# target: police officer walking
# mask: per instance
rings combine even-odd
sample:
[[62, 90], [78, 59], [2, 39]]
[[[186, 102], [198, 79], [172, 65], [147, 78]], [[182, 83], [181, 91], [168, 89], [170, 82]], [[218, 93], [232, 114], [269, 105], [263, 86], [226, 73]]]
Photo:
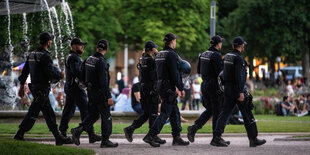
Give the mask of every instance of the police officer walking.
[[175, 50], [177, 37], [173, 33], [169, 33], [165, 35], [164, 40], [165, 45], [162, 51], [158, 53], [155, 60], [156, 62], [156, 69], [158, 82], [157, 83], [157, 90], [162, 100], [161, 111], [160, 115], [156, 119], [154, 123], [150, 129], [148, 133], [143, 140], [147, 143], [154, 147], [159, 147], [160, 145], [156, 140], [157, 136], [160, 132], [167, 119], [169, 118], [172, 129], [173, 141], [172, 145], [179, 145], [184, 146], [189, 145], [189, 141], [185, 141], [180, 137], [180, 133], [182, 129], [181, 125], [179, 108], [178, 108], [176, 99], [178, 95], [176, 93], [176, 87], [182, 92], [182, 96], [184, 96], [183, 85], [181, 76], [179, 71], [178, 64], [180, 62], [180, 58], [178, 54], [177, 54]]
[[60, 72], [59, 68], [53, 66], [53, 62], [51, 58], [50, 53], [47, 49], [51, 47], [54, 36], [47, 32], [40, 33], [40, 47], [35, 50], [28, 55], [25, 65], [19, 78], [20, 84], [19, 96], [22, 97], [24, 96], [24, 85], [27, 78], [30, 73], [31, 83], [29, 87], [34, 97], [34, 100], [29, 108], [28, 112], [19, 126], [19, 129], [13, 139], [20, 140], [24, 140], [24, 133], [29, 131], [33, 126], [38, 117], [41, 110], [45, 119], [49, 129], [53, 134], [55, 138], [56, 145], [66, 144], [71, 142], [70, 138], [64, 137], [59, 133], [57, 124], [56, 123], [56, 117], [54, 112], [52, 108], [48, 97], [51, 87], [51, 83], [55, 83], [64, 77], [64, 73]]
[[[66, 133], [68, 128], [68, 124], [70, 120], [73, 116], [75, 112], [76, 106], [78, 106], [81, 116], [81, 118], [82, 122], [85, 118], [88, 112], [87, 96], [85, 91], [81, 84], [82, 74], [82, 62], [81, 55], [83, 54], [83, 50], [84, 46], [88, 43], [82, 41], [80, 38], [74, 38], [71, 42], [71, 48], [70, 53], [66, 60], [65, 65], [66, 71], [66, 81], [65, 85], [66, 101], [62, 115], [59, 128], [60, 131], [63, 136], [67, 137]], [[96, 135], [94, 132], [94, 128], [92, 126], [91, 128], [88, 132], [89, 138], [89, 142], [92, 143], [96, 142], [101, 140], [101, 136]]]
[[[145, 50], [142, 55], [142, 56], [139, 60], [138, 64], [138, 68], [140, 73], [140, 80], [141, 86], [140, 91], [141, 97], [140, 101], [142, 106], [143, 112], [136, 120], [134, 120], [132, 124], [124, 129], [124, 131], [126, 138], [129, 142], [132, 142], [132, 137], [134, 130], [140, 127], [148, 120], [149, 120], [149, 128], [151, 128], [158, 114], [158, 110], [159, 98], [158, 94], [155, 89], [156, 75], [156, 67], [154, 57], [153, 59], [154, 54], [157, 54], [158, 52], [156, 48], [159, 47], [152, 41], [148, 41], [145, 45]], [[158, 136], [154, 136], [156, 142], [160, 144], [165, 144], [166, 142], [165, 140], [161, 140]]]
[[[223, 99], [223, 94], [220, 90], [218, 83], [218, 77], [223, 68], [223, 64], [222, 55], [220, 52], [224, 38], [218, 35], [216, 35], [211, 38], [210, 45], [212, 46], [205, 52], [200, 55], [199, 58], [197, 72], [202, 75], [203, 81], [201, 85], [203, 105], [206, 109], [195, 122], [194, 125], [188, 127], [188, 134], [187, 134], [189, 141], [194, 142], [195, 135], [198, 130], [202, 128], [205, 123], [212, 117], [212, 127], [214, 131], [222, 103]], [[225, 142], [228, 143], [230, 142]]]
[[247, 44], [242, 37], [238, 36], [233, 39], [233, 51], [225, 55], [224, 60], [224, 64], [223, 73], [225, 86], [224, 91], [224, 103], [223, 108], [219, 116], [215, 130], [213, 132], [213, 138], [210, 144], [214, 146], [227, 147], [228, 145], [221, 137], [222, 133], [223, 133], [228, 119], [232, 113], [234, 109], [235, 105], [237, 105], [241, 112], [244, 120], [244, 126], [245, 126], [250, 143], [249, 147], [254, 147], [265, 144], [267, 142], [264, 140], [257, 139], [258, 132], [257, 130], [256, 121], [253, 116], [252, 112], [247, 108], [249, 107], [245, 101], [244, 103], [245, 97], [244, 92], [246, 92], [245, 84], [247, 76], [246, 67], [246, 63], [241, 54], [244, 50], [244, 46]]
[[107, 40], [101, 40], [97, 43], [96, 50], [97, 52], [93, 55], [87, 58], [85, 62], [82, 76], [87, 87], [88, 96], [89, 102], [89, 106], [88, 113], [86, 117], [80, 125], [76, 128], [71, 129], [72, 139], [76, 145], [80, 145], [80, 139], [79, 141], [80, 136], [83, 131], [90, 131], [93, 129], [93, 125], [99, 118], [99, 114], [101, 117], [101, 127], [102, 139], [100, 147], [116, 147], [119, 145], [110, 141], [109, 138], [112, 132], [112, 120], [110, 112], [110, 106], [114, 105], [109, 88], [110, 77], [109, 74], [109, 65], [106, 60], [104, 56], [107, 53], [109, 45]]

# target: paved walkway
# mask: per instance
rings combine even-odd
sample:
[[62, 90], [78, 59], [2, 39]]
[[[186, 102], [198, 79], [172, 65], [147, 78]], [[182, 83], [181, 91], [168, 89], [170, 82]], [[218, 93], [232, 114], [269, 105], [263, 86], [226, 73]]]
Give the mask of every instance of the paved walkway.
[[[149, 145], [144, 143], [142, 139], [143, 135], [135, 135], [132, 143], [127, 142], [127, 140], [123, 138], [122, 139], [123, 135], [116, 135], [111, 138], [111, 141], [119, 143], [119, 147], [115, 148], [100, 148], [100, 141], [93, 144], [88, 144], [88, 138], [81, 138], [81, 146], [69, 145], [68, 146], [85, 148], [89, 149], [93, 149], [98, 154], [111, 154], [115, 155], [122, 154], [130, 154], [135, 155], [139, 154], [156, 155], [179, 155], [218, 154], [232, 155], [236, 154], [240, 155], [253, 155], [257, 154], [261, 155], [270, 154], [280, 155], [285, 154], [291, 155], [292, 154], [299, 154], [297, 155], [305, 154], [310, 155], [310, 143], [309, 139], [305, 141], [289, 141], [281, 140], [294, 135], [306, 135], [310, 133], [291, 133], [275, 134], [269, 133], [265, 134], [260, 134], [259, 138], [263, 138], [267, 140], [266, 144], [262, 146], [254, 148], [250, 148], [248, 140], [245, 134], [230, 134], [224, 135], [223, 139], [231, 141], [231, 145], [224, 148], [214, 147], [209, 144], [212, 138], [210, 134], [198, 135], [196, 138], [194, 143], [192, 143], [188, 146], [183, 147], [181, 146], [171, 146], [172, 140], [171, 135], [160, 135], [160, 137], [164, 137], [167, 143], [158, 148], [154, 148]], [[36, 141], [36, 142], [48, 144], [54, 144], [54, 141], [42, 140], [44, 141]], [[187, 140], [186, 135], [182, 135], [183, 138]]]

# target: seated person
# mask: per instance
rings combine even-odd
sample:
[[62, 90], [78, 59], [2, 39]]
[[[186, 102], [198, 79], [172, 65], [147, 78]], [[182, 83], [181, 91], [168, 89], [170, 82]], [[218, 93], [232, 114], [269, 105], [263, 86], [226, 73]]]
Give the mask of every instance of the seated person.
[[293, 104], [289, 103], [289, 101], [288, 96], [284, 96], [283, 98], [283, 102], [281, 104], [282, 108], [282, 112], [284, 116], [286, 116], [295, 115], [294, 111], [295, 107]]
[[138, 114], [142, 114], [143, 112], [143, 111], [140, 101], [140, 82], [138, 82], [134, 84], [133, 85], [131, 89], [131, 103], [132, 107], [136, 113], [137, 112]]
[[130, 89], [129, 88], [125, 88], [121, 91], [123, 92], [117, 97], [115, 106], [114, 107], [114, 111], [134, 111], [131, 106], [131, 101], [129, 96], [130, 92]]

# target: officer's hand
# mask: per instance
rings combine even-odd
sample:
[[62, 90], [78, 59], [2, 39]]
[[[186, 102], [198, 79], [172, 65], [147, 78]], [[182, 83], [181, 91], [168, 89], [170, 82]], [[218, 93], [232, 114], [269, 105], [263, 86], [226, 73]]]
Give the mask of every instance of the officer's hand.
[[63, 79], [65, 75], [64, 71], [61, 71], [61, 79]]
[[179, 93], [181, 93], [181, 97], [182, 99], [185, 95], [185, 91], [184, 90]]
[[108, 105], [113, 106], [114, 104], [114, 102], [112, 98], [109, 98], [108, 101]]
[[241, 102], [244, 101], [244, 93], [240, 93], [238, 100], [239, 101]]
[[25, 94], [24, 89], [24, 85], [20, 85], [20, 88], [18, 94], [21, 98], [23, 98]]

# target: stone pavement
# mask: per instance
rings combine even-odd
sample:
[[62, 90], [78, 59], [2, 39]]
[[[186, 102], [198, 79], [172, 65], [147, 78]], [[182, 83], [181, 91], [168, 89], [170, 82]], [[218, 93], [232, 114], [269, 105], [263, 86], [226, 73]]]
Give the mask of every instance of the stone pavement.
[[[261, 155], [272, 154], [278, 155], [287, 154], [291, 155], [294, 154], [299, 154], [297, 155], [305, 154], [310, 155], [310, 143], [309, 138], [304, 138], [304, 141], [293, 141], [295, 140], [286, 141], [287, 137], [291, 137], [294, 135], [309, 135], [309, 133], [269, 133], [259, 134], [259, 138], [267, 139], [267, 143], [265, 145], [254, 148], [250, 148], [248, 140], [245, 134], [224, 134], [223, 138], [230, 141], [231, 145], [224, 148], [214, 147], [209, 144], [212, 138], [210, 134], [201, 134], [197, 135], [194, 143], [192, 143], [188, 146], [171, 146], [172, 140], [171, 135], [160, 135], [160, 137], [165, 139], [167, 143], [158, 148], [153, 148], [148, 144], [144, 143], [142, 139], [144, 135], [134, 135], [134, 139], [132, 143], [129, 143], [124, 137], [124, 135], [115, 135], [111, 137], [111, 141], [120, 143], [117, 148], [100, 148], [100, 141], [93, 144], [88, 144], [88, 138], [84, 137], [81, 138], [81, 146], [69, 145], [68, 146], [85, 148], [89, 149], [93, 149], [98, 154], [111, 154], [115, 155], [122, 154], [129, 154], [136, 155], [140, 154], [155, 155], [182, 155], [215, 154], [219, 154], [232, 155], [236, 154], [241, 155], [246, 155], [250, 154], [253, 155], [257, 154]], [[37, 138], [36, 142], [48, 144], [54, 144], [54, 141], [46, 139], [41, 141]], [[182, 135], [183, 138], [187, 140], [186, 135]]]

